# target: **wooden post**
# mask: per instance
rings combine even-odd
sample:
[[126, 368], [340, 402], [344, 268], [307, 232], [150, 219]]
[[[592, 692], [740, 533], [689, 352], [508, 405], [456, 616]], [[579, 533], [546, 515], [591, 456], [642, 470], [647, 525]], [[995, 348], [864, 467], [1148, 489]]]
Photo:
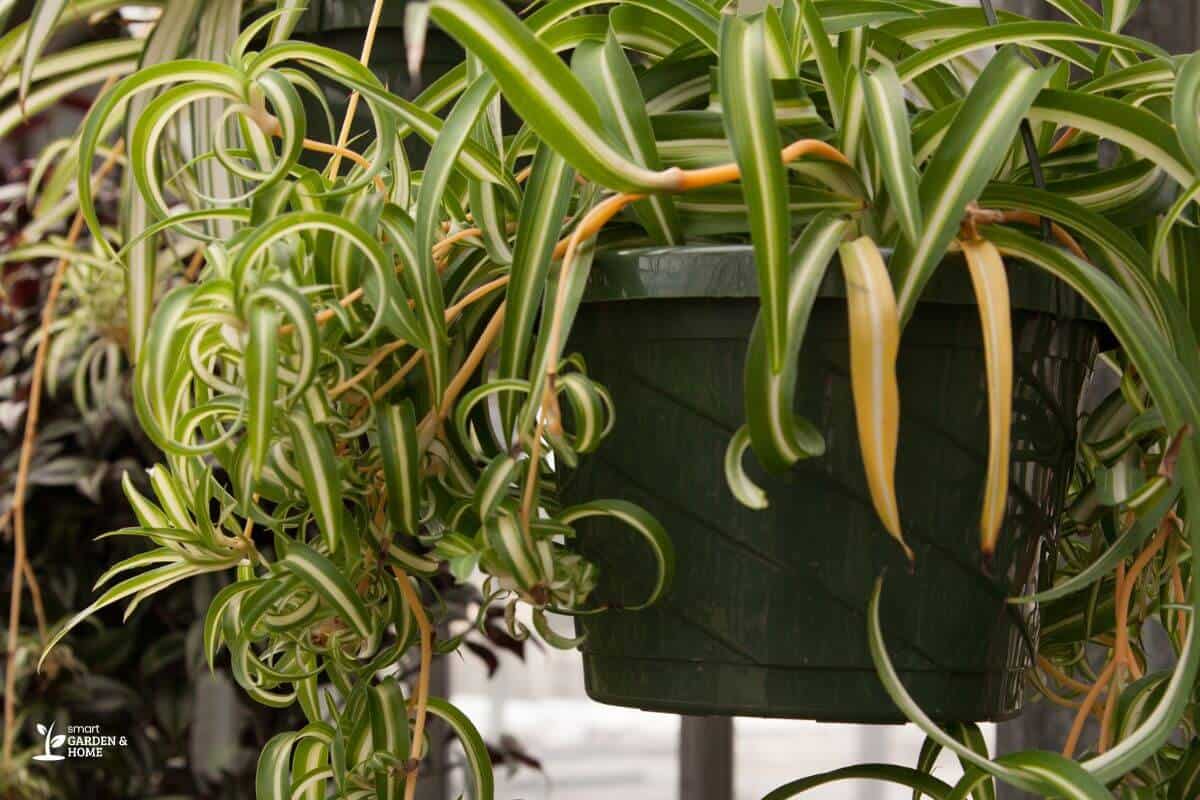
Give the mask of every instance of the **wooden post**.
[[682, 716], [681, 720], [679, 753], [680, 789], [679, 797], [683, 800], [733, 800], [733, 720], [729, 717], [700, 717]]

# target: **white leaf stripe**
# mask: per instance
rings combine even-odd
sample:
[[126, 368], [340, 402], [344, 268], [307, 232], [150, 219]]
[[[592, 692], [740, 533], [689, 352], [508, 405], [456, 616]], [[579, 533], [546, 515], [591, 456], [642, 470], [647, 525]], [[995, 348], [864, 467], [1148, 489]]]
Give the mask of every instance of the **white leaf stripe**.
[[501, 453], [481, 472], [474, 494], [474, 504], [480, 519], [485, 521], [493, 515], [513, 484], [517, 474], [518, 463], [516, 459], [506, 453]]
[[326, 558], [300, 542], [291, 542], [289, 546], [288, 553], [279, 563], [324, 598], [330, 605], [357, 634], [366, 638], [371, 632], [370, 616], [361, 599], [345, 576]]
[[337, 472], [337, 464], [328, 432], [316, 426], [303, 410], [296, 410], [288, 421], [296, 464], [303, 477], [306, 492], [319, 528], [331, 552], [337, 552], [342, 543], [343, 514], [341, 480]]
[[227, 611], [236, 613], [237, 605], [243, 595], [257, 589], [262, 585], [262, 581], [256, 579], [248, 581], [238, 581], [222, 588], [213, 598], [205, 615], [202, 639], [205, 657], [210, 669], [213, 669], [216, 655], [220, 644], [222, 627]]
[[784, 304], [790, 219], [788, 214], [785, 170], [779, 155], [781, 149], [780, 136], [774, 121], [773, 96], [765, 59], [765, 38], [762, 23], [748, 24], [736, 17], [726, 17], [721, 24], [720, 85], [729, 88], [722, 96], [725, 112], [723, 122], [734, 148], [744, 187], [757, 269], [761, 307], [771, 370], [777, 373], [782, 369], [786, 344], [786, 309]]
[[55, 28], [63, 11], [68, 4], [67, 0], [37, 0], [30, 16], [28, 31], [24, 43], [19, 93], [22, 103], [25, 101], [36, 65]]
[[542, 583], [544, 579], [537, 554], [532, 550], [519, 520], [511, 514], [500, 513], [484, 524], [484, 530], [489, 544], [522, 589], [528, 591]]
[[479, 732], [467, 717], [451, 704], [440, 698], [429, 698], [427, 708], [429, 713], [441, 719], [449, 726], [461, 743], [473, 781], [475, 790], [473, 797], [477, 800], [495, 800], [494, 781], [491, 763], [487, 748]]
[[380, 450], [388, 496], [387, 510], [392, 526], [401, 533], [411, 536], [419, 535], [418, 525], [420, 498], [419, 452], [416, 434], [415, 412], [410, 401], [406, 400], [402, 405], [379, 404], [376, 408]]
[[869, 128], [893, 207], [906, 237], [915, 242], [919, 237], [923, 222], [910, 134], [902, 86], [892, 67], [885, 64], [865, 76], [863, 84]]
[[925, 172], [920, 185], [921, 206], [926, 210], [924, 232], [916, 244], [901, 243], [893, 257], [897, 288], [896, 294], [902, 321], [906, 321], [915, 307], [919, 295], [947, 247], [956, 235], [966, 203], [982, 190], [1005, 155], [1021, 118], [1051, 74], [1047, 71], [1036, 71], [1027, 65], [1015, 50], [1006, 49], [991, 60], [956, 116]]
[[887, 531], [900, 543], [910, 561], [915, 556], [903, 539], [894, 478], [898, 438], [899, 402], [896, 366], [900, 329], [898, 312], [887, 268], [875, 243], [865, 237], [841, 246], [841, 261], [845, 276], [850, 335], [850, 368], [859, 441], [869, 490], [875, 510]]
[[267, 303], [251, 302], [248, 315], [248, 338], [244, 355], [247, 387], [248, 412], [247, 417], [247, 441], [249, 460], [249, 472], [246, 483], [242, 487], [242, 500], [248, 505], [265, 462], [271, 441], [278, 377], [278, 359], [277, 350], [279, 314]]
[[623, 606], [628, 610], [635, 610], [647, 607], [657, 602], [670, 587], [674, 576], [675, 564], [674, 547], [668, 534], [659, 521], [641, 507], [623, 500], [598, 500], [565, 509], [558, 516], [558, 521], [569, 525], [579, 520], [595, 516], [608, 516], [620, 521], [642, 536], [651, 550], [659, 569], [657, 581], [645, 600], [637, 604]]
[[765, 492], [753, 482], [745, 472], [743, 464], [744, 455], [750, 444], [749, 428], [743, 424], [731, 438], [725, 454], [724, 463], [726, 482], [736, 499], [748, 508], [759, 510], [766, 508], [769, 504]]
[[157, 568], [121, 582], [111, 588], [95, 601], [70, 619], [51, 636], [38, 662], [39, 669], [47, 654], [77, 625], [95, 612], [126, 598], [144, 591], [156, 591], [179, 580], [206, 572], [227, 568], [232, 562], [216, 566], [201, 566], [183, 562]]
[[296, 736], [293, 732], [279, 734], [269, 740], [259, 757], [256, 773], [255, 786], [255, 800], [288, 800], [290, 796], [290, 777], [289, 763], [293, 744]]
[[989, 556], [994, 551], [1004, 516], [1008, 493], [1010, 438], [1012, 415], [1013, 377], [1012, 328], [1007, 275], [1000, 254], [992, 244], [983, 240], [965, 240], [962, 244], [977, 301], [983, 333], [989, 415], [989, 445], [984, 500], [980, 523], [984, 555]]

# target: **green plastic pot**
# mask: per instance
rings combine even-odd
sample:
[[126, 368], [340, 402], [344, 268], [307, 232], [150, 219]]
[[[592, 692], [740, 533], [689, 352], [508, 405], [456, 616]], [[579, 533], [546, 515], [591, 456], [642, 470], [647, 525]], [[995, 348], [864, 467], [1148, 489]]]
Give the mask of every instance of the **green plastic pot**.
[[[878, 679], [868, 651], [866, 609], [875, 578], [886, 573], [882, 620], [888, 649], [906, 687], [932, 716], [944, 722], [1006, 719], [1020, 712], [1024, 679], [1038, 631], [1037, 609], [1005, 602], [1036, 584], [1043, 543], [1054, 534], [1073, 460], [1077, 403], [1104, 330], [1070, 289], [1027, 266], [1011, 265], [1015, 370], [1011, 488], [1002, 540], [989, 570], [981, 563], [978, 531], [987, 447], [987, 405], [981, 332], [967, 270], [960, 260], [943, 264], [904, 332], [899, 357], [901, 424], [896, 480], [904, 532], [917, 557], [914, 572], [874, 516], [861, 464], [848, 371], [848, 327], [841, 268], [832, 264], [811, 316], [800, 362], [797, 411], [823, 430], [828, 452], [781, 475], [765, 475], [747, 454], [747, 470], [768, 493], [770, 508], [756, 513], [738, 504], [724, 483], [723, 460], [728, 440], [744, 419], [742, 375], [745, 345], [758, 309], [753, 255], [745, 246], [629, 250], [598, 258], [571, 339], [571, 349], [584, 355], [590, 374], [611, 390], [617, 408], [615, 426], [603, 446], [563, 480], [563, 502], [621, 497], [643, 505], [663, 523], [673, 539], [678, 563], [672, 589], [657, 606], [641, 611], [612, 610], [579, 619], [587, 693], [600, 702], [689, 715], [723, 714], [876, 723], [904, 722]], [[579, 547], [601, 570], [595, 598], [616, 608], [640, 602], [653, 579], [653, 561], [636, 538], [616, 523], [596, 518], [580, 524]]]

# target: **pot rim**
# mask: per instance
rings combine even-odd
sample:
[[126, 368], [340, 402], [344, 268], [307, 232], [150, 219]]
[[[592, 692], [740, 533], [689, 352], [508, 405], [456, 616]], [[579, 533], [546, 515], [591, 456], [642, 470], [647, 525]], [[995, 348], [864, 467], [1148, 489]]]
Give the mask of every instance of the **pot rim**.
[[[622, 248], [597, 253], [583, 298], [584, 303], [664, 299], [758, 299], [753, 249], [747, 244], [702, 244], [695, 245]], [[1100, 322], [1101, 318], [1073, 289], [1045, 272], [1025, 262], [1007, 259], [1011, 305], [1014, 310], [1048, 313], [1063, 319]], [[919, 302], [949, 305], [977, 305], [968, 271], [962, 254], [949, 253], [924, 290]], [[819, 298], [846, 298], [846, 289], [842, 270], [830, 267], [818, 291]]]

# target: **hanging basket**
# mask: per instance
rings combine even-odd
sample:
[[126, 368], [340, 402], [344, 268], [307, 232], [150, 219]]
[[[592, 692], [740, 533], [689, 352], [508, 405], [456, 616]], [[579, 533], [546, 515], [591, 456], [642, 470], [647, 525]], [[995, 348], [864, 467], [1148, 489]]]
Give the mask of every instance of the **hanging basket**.
[[[888, 580], [883, 622], [891, 654], [906, 686], [921, 706], [941, 722], [999, 720], [1020, 712], [1024, 678], [1038, 635], [1037, 610], [1005, 602], [1035, 584], [1043, 542], [1054, 533], [1073, 460], [1075, 410], [1103, 329], [1068, 288], [1034, 269], [1010, 264], [1016, 378], [1010, 496], [1000, 546], [990, 569], [980, 562], [978, 524], [988, 447], [983, 340], [966, 267], [961, 262], [942, 264], [904, 333], [898, 363], [902, 419], [896, 478], [905, 537], [916, 552], [915, 572], [875, 517], [860, 460], [848, 366], [847, 315], [840, 269], [833, 265], [812, 314], [800, 357], [797, 412], [821, 428], [828, 452], [776, 477], [754, 472], [753, 456], [745, 457], [752, 476], [767, 492], [770, 508], [756, 512], [739, 505], [725, 485], [723, 461], [728, 440], [744, 419], [743, 358], [758, 306], [752, 251], [747, 247], [694, 247], [626, 252], [599, 260], [569, 346], [585, 356], [590, 375], [610, 389], [617, 409], [615, 427], [602, 447], [565, 480], [565, 503], [616, 496], [641, 504], [665, 525], [678, 555], [673, 589], [656, 607], [638, 611], [613, 610], [579, 619], [587, 692], [601, 702], [685, 714], [726, 714], [876, 723], [905, 721], [878, 679], [868, 651], [866, 611], [874, 580], [886, 568]], [[642, 599], [654, 577], [650, 560], [635, 557], [641, 544], [618, 524], [598, 519], [580, 523], [579, 548], [601, 570], [596, 599], [619, 607]]]

